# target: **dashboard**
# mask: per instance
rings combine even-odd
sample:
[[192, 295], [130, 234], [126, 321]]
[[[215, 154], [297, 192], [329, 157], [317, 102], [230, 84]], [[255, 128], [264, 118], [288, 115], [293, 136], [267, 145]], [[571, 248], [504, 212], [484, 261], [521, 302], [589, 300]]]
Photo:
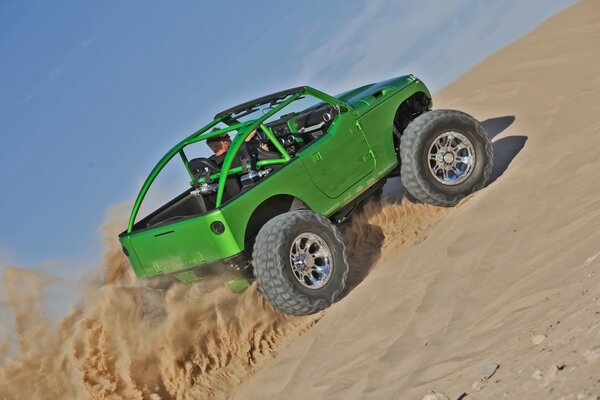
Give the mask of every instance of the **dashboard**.
[[289, 153], [294, 153], [307, 144], [323, 136], [335, 118], [339, 113], [339, 109], [334, 105], [320, 103], [315, 106], [303, 111], [299, 113], [292, 113], [281, 116], [278, 120], [266, 124], [272, 131], [280, 142], [286, 149]]

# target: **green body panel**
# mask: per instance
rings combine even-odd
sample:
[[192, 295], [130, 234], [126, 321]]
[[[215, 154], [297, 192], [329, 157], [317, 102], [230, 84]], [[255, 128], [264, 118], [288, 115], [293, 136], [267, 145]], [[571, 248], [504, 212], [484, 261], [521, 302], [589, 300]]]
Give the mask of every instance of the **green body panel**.
[[391, 96], [400, 90], [415, 82], [416, 79], [413, 76], [409, 75], [395, 78], [358, 88], [339, 96], [339, 99], [345, 102], [351, 106], [360, 114], [367, 112], [373, 109], [384, 102], [388, 102]]
[[[141, 277], [153, 276], [181, 270], [236, 254], [239, 250], [232, 254], [230, 249], [239, 249], [239, 244], [234, 236], [234, 231], [230, 229], [220, 209], [213, 212], [154, 228], [146, 229], [140, 232], [129, 234], [129, 246], [135, 250], [137, 256], [138, 268], [132, 264], [137, 275]], [[210, 224], [215, 221], [222, 221], [225, 226], [225, 231], [220, 235], [213, 234], [210, 228]]]
[[238, 294], [242, 293], [250, 287], [250, 283], [249, 281], [243, 278], [239, 278], [241, 279], [237, 279], [226, 281], [225, 284], [233, 293], [237, 293]]
[[357, 124], [356, 116], [349, 112], [337, 118], [330, 128], [328, 134], [300, 155], [305, 168], [314, 184], [327, 196], [334, 199], [338, 197], [349, 188], [373, 171], [374, 161], [371, 149], [361, 129]]
[[[402, 102], [419, 91], [430, 97], [428, 90], [422, 82], [410, 75], [355, 89], [336, 98], [307, 87], [302, 88], [302, 93], [309, 94], [338, 107], [340, 113], [333, 121], [324, 136], [290, 157], [263, 122], [300, 96], [295, 94], [286, 97], [261, 118], [244, 123], [236, 123], [219, 117], [178, 144], [161, 159], [144, 184], [136, 200], [127, 230], [120, 235], [119, 239], [137, 276], [146, 278], [173, 272], [179, 280], [187, 281], [195, 279], [189, 269], [235, 257], [245, 251], [248, 224], [259, 207], [277, 196], [297, 199], [314, 211], [329, 217], [347, 205], [376, 183], [385, 177], [399, 165], [394, 146], [392, 127], [396, 111]], [[148, 228], [135, 228], [135, 219], [141, 203], [152, 182], [169, 160], [179, 154], [187, 168], [188, 162], [183, 150], [186, 145], [233, 130], [238, 130], [219, 173], [212, 176], [219, 181], [216, 209], [203, 214]], [[265, 177], [251, 188], [229, 201], [223, 202], [224, 176], [242, 172], [240, 168], [231, 168], [233, 154], [242, 144], [251, 131], [257, 127], [262, 129], [281, 154], [280, 159], [259, 161], [259, 165], [285, 164], [280, 170]], [[210, 225], [215, 222], [223, 223], [224, 231], [219, 234], [213, 232]], [[214, 132], [207, 131], [225, 120], [230, 127]]]
[[398, 159], [394, 148], [392, 124], [393, 119], [400, 103], [412, 95], [417, 92], [422, 92], [429, 96], [429, 92], [423, 82], [418, 81], [408, 85], [404, 85], [396, 91], [390, 92], [373, 106], [364, 111], [358, 120], [362, 128], [366, 138], [373, 152], [377, 171], [388, 171], [395, 168], [398, 164]]
[[192, 282], [198, 280], [198, 278], [196, 274], [192, 271], [187, 271], [176, 273], [172, 276], [176, 279], [181, 282]]

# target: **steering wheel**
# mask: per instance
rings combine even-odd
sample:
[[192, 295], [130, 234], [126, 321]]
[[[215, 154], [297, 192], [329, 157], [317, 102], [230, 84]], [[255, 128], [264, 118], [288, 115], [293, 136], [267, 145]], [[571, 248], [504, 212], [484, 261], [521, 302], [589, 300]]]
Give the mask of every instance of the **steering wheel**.
[[213, 161], [207, 158], [199, 157], [189, 161], [188, 165], [191, 172], [194, 177], [194, 184], [197, 184], [199, 178], [205, 176], [205, 183], [210, 183], [210, 177], [211, 173], [220, 172], [221, 168]]
[[194, 172], [204, 172], [207, 170], [211, 172], [220, 172], [221, 168], [213, 161], [207, 158], [200, 157], [190, 160], [188, 164], [191, 171]]

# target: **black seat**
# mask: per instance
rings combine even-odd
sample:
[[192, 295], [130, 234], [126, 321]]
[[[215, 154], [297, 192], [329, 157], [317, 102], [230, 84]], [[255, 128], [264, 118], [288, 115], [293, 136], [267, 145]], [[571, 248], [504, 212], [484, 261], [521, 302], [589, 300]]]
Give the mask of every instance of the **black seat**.
[[[220, 158], [207, 159], [207, 158], [200, 157], [190, 160], [188, 164], [192, 173], [197, 177], [206, 176], [210, 173], [221, 172], [221, 165], [214, 161], [219, 159], [221, 163], [224, 157]], [[238, 195], [241, 191], [241, 185], [238, 176], [234, 174], [227, 177], [225, 185], [225, 189], [223, 197], [223, 201], [226, 201]], [[233, 168], [241, 166], [241, 161], [239, 156], [236, 156], [232, 163], [231, 168]], [[214, 204], [212, 204], [212, 208], [214, 208]], [[210, 208], [209, 204], [206, 208]]]
[[281, 154], [279, 152], [269, 151], [264, 149], [260, 146], [257, 147], [258, 158], [259, 160], [263, 160], [276, 159], [281, 158]]

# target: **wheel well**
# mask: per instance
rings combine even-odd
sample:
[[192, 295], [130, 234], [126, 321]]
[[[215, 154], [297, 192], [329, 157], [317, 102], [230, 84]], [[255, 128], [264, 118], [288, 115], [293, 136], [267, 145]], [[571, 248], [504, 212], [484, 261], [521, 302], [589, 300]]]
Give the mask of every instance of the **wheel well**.
[[294, 196], [281, 194], [282, 195], [276, 195], [265, 200], [254, 210], [247, 225], [245, 234], [246, 248], [251, 249], [255, 238], [259, 231], [266, 222], [276, 216], [292, 210], [301, 209], [309, 209], [309, 207], [302, 201]]
[[410, 122], [418, 116], [431, 109], [432, 104], [429, 96], [423, 92], [417, 92], [409, 97], [400, 104], [395, 114], [393, 123], [395, 128], [394, 137], [394, 142], [397, 152], [399, 149], [400, 137]]

